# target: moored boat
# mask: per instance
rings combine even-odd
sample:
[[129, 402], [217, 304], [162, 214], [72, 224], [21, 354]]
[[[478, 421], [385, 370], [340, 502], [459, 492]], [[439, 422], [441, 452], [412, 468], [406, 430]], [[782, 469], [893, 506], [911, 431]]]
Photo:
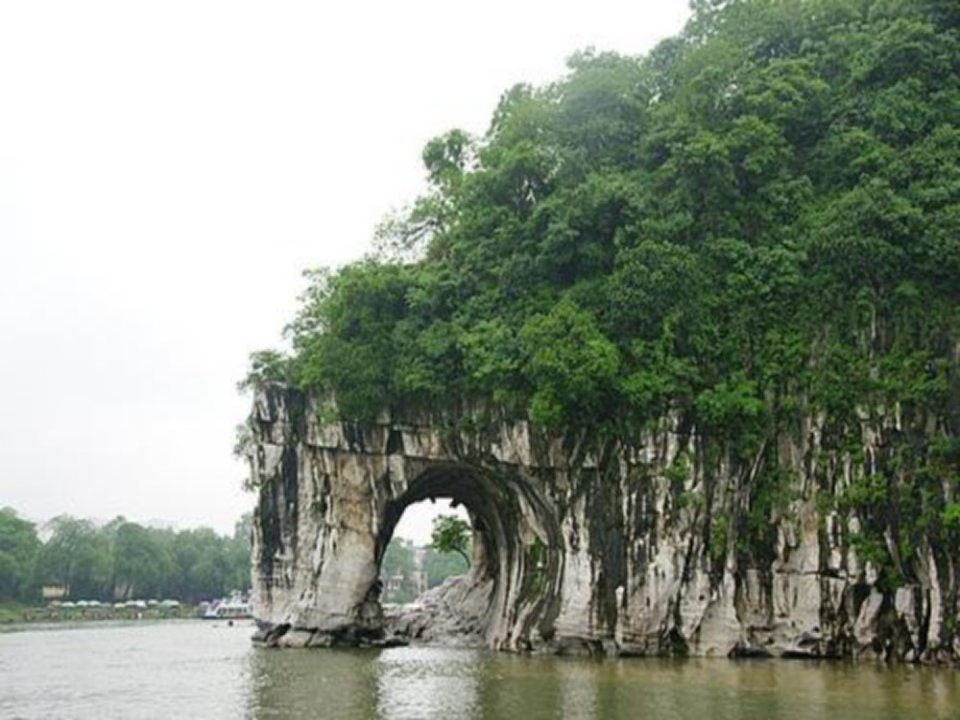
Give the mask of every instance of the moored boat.
[[204, 620], [225, 620], [248, 619], [253, 617], [252, 606], [250, 602], [237, 598], [228, 599], [215, 601], [201, 616]]

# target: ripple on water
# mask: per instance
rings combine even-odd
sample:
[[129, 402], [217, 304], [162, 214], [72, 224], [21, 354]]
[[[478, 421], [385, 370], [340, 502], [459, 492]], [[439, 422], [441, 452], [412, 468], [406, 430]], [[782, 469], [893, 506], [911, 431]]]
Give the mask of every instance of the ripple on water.
[[222, 718], [360, 720], [559, 718], [570, 720], [635, 718], [737, 720], [811, 720], [829, 717], [847, 720], [960, 718], [960, 674], [956, 670], [821, 663], [641, 660], [607, 660], [503, 655], [474, 650], [411, 647], [385, 650], [276, 651], [250, 647], [251, 627], [171, 622], [87, 626], [0, 634], [0, 718], [58, 718]]

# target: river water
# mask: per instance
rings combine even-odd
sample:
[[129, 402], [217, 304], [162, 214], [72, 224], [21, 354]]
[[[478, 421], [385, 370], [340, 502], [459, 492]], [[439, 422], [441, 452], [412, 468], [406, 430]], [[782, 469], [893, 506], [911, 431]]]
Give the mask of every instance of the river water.
[[206, 624], [200, 621], [168, 621], [153, 623], [86, 624], [72, 627], [35, 628], [0, 633], [0, 718], [121, 718], [128, 720], [147, 718], [241, 718], [355, 720], [558, 718], [569, 720], [638, 718], [726, 720], [883, 719], [960, 718], [960, 671], [947, 669], [778, 661], [611, 659], [601, 660], [496, 654], [483, 651], [421, 648], [356, 651], [339, 650], [281, 651], [251, 647], [249, 625]]

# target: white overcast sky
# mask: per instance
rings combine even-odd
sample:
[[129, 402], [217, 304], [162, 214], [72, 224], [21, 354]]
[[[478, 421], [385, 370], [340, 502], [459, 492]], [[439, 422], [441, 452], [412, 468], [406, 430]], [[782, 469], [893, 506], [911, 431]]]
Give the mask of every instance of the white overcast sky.
[[[133, 520], [187, 527], [204, 524], [226, 533], [255, 499], [240, 490], [244, 467], [231, 456], [235, 425], [246, 415], [248, 401], [234, 390], [250, 351], [280, 344], [280, 332], [294, 311], [303, 268], [342, 264], [365, 253], [375, 224], [385, 213], [410, 201], [423, 187], [419, 153], [426, 140], [454, 126], [482, 134], [500, 93], [518, 81], [545, 82], [562, 75], [564, 58], [586, 45], [638, 55], [680, 29], [687, 15], [686, 0], [505, 1], [309, 2], [6, 0], [0, 3], [0, 434], [0, 502], [37, 521], [63, 512], [105, 520], [120, 513]], [[424, 539], [430, 520], [425, 514], [398, 532]]]

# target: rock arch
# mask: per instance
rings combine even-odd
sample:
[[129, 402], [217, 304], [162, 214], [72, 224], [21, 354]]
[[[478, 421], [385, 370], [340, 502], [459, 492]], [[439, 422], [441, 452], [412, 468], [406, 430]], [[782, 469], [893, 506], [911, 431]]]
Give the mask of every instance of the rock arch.
[[769, 511], [768, 544], [755, 553], [737, 536], [751, 507], [750, 480], [760, 461], [724, 451], [670, 415], [651, 425], [629, 445], [586, 440], [582, 430], [551, 437], [523, 421], [508, 422], [479, 406], [444, 416], [412, 413], [382, 417], [366, 425], [324, 420], [323, 404], [296, 389], [268, 384], [255, 392], [246, 451], [258, 497], [254, 520], [253, 587], [260, 639], [290, 646], [360, 643], [381, 638], [385, 621], [374, 587], [382, 553], [405, 506], [427, 497], [450, 497], [466, 506], [475, 520], [477, 556], [474, 572], [493, 583], [485, 621], [485, 638], [491, 648], [513, 650], [817, 657], [878, 653], [899, 658], [950, 658], [958, 655], [950, 622], [956, 623], [957, 579], [947, 572], [942, 547], [918, 547], [917, 566], [924, 569], [915, 583], [892, 590], [878, 584], [849, 541], [857, 520], [824, 505], [856, 475], [871, 472], [857, 457], [876, 457], [902, 429], [898, 417], [884, 415], [864, 429], [862, 453], [852, 453], [826, 441], [822, 418], [806, 418], [795, 433], [779, 435], [769, 446], [789, 482], [790, 505]]
[[546, 582], [560, 578], [561, 523], [552, 500], [544, 496], [536, 472], [550, 472], [550, 467], [535, 467], [522, 455], [527, 445], [506, 433], [471, 438], [437, 431], [423, 420], [385, 421], [363, 427], [347, 423], [322, 423], [311, 400], [293, 389], [274, 386], [258, 393], [249, 425], [254, 438], [248, 452], [259, 497], [254, 526], [254, 588], [258, 619], [268, 635], [275, 628], [285, 628], [283, 645], [326, 644], [377, 639], [384, 623], [374, 587], [382, 555], [405, 508], [428, 498], [450, 498], [466, 507], [474, 520], [476, 581], [489, 580], [492, 590], [485, 621], [487, 642], [494, 648], [519, 649], [529, 646], [529, 636], [552, 632], [531, 627], [533, 620], [557, 616], [555, 589]]
[[412, 462], [409, 458], [403, 463], [407, 489], [386, 502], [379, 523], [376, 551], [378, 564], [397, 523], [406, 507], [433, 498], [448, 498], [465, 507], [470, 515], [474, 529], [474, 551], [466, 588], [461, 590], [461, 596], [480, 595], [470, 605], [484, 604], [486, 610], [478, 619], [483, 625], [482, 635], [491, 646], [515, 647], [511, 629], [514, 620], [512, 611], [529, 585], [528, 575], [549, 572], [545, 565], [545, 558], [528, 557], [531, 543], [544, 547], [557, 546], [559, 542], [558, 529], [551, 509], [523, 477], [507, 468], [491, 468], [460, 462], [419, 458]]

